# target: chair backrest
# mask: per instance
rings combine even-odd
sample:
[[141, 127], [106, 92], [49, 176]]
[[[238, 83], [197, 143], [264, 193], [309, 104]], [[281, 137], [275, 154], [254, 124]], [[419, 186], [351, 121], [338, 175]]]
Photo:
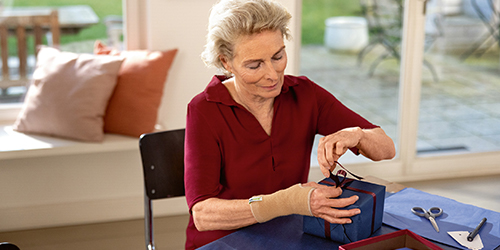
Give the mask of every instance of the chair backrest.
[[[27, 35], [32, 33], [34, 37], [34, 51], [40, 45], [42, 45], [43, 37], [46, 30], [50, 31], [51, 36], [48, 37], [49, 45], [58, 46], [60, 38], [60, 30], [57, 10], [53, 10], [46, 14], [26, 15], [20, 13], [19, 15], [9, 14], [0, 17], [0, 42], [2, 69], [2, 79], [0, 82], [0, 88], [6, 88], [16, 86], [25, 86], [29, 81], [31, 72], [28, 69], [28, 56]], [[17, 56], [19, 60], [18, 66], [12, 69], [9, 66], [9, 52], [8, 37], [15, 37], [17, 41]]]
[[17, 246], [11, 243], [7, 242], [1, 242], [0, 245], [0, 250], [20, 250]]
[[184, 196], [184, 143], [185, 129], [158, 132], [142, 135], [139, 141], [142, 161], [143, 165], [144, 179], [146, 194], [151, 200], [180, 196]]
[[166, 198], [181, 196], [185, 195], [184, 184], [184, 145], [185, 129], [178, 130], [174, 130], [151, 133], [142, 135], [139, 141], [141, 155], [143, 167], [145, 190], [144, 200], [145, 216], [145, 235], [146, 249], [151, 250], [155, 250], [152, 200]]

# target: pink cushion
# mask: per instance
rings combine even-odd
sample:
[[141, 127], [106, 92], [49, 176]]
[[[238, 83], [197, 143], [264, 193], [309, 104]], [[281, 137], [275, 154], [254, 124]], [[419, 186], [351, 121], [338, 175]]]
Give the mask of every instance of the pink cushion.
[[115, 56], [98, 56], [90, 54], [78, 54], [67, 52], [62, 52], [56, 49], [48, 47], [44, 47], [38, 52], [36, 69], [33, 75], [33, 79], [20, 114], [14, 125], [14, 129], [21, 132], [41, 134], [62, 137], [72, 139], [97, 142], [103, 140], [103, 119], [109, 99], [116, 85], [119, 70], [124, 58]]
[[153, 132], [157, 121], [157, 116], [168, 72], [177, 53], [177, 49], [162, 51], [155, 51], [137, 50], [117, 52], [109, 49], [98, 41], [95, 45], [94, 50], [96, 54], [120, 55], [126, 58], [120, 70], [118, 78], [118, 82], [114, 92], [110, 99], [104, 119], [104, 131], [110, 133], [114, 133], [138, 137], [144, 133]]

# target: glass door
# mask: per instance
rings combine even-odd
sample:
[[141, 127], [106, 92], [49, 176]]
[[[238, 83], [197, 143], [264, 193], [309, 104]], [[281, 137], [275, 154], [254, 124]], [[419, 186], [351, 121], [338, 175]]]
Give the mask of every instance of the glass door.
[[[328, 90], [349, 107], [374, 123], [380, 125], [395, 142], [397, 151], [396, 159], [375, 164], [360, 157], [349, 155], [343, 156], [341, 162], [352, 163], [350, 169], [362, 175], [373, 175], [396, 181], [492, 174], [499, 173], [500, 149], [500, 88], [499, 15], [500, 0], [407, 0], [403, 1], [391, 0], [341, 1], [302, 0], [302, 41], [300, 73], [307, 76]], [[365, 18], [368, 37], [367, 41], [359, 38], [364, 25], [355, 18]], [[355, 47], [359, 43], [343, 41], [355, 36], [357, 41], [366, 41], [362, 47]], [[377, 15], [368, 15], [374, 4], [384, 8], [376, 10]], [[388, 18], [398, 13], [404, 13], [398, 18]], [[313, 149], [312, 162], [314, 167], [316, 155]], [[387, 39], [380, 41], [381, 34]]]
[[478, 153], [496, 151], [500, 150], [500, 60], [499, 45], [500, 39], [499, 30], [500, 0], [478, 0], [444, 1], [433, 0], [427, 2], [427, 10], [425, 32], [425, 57], [427, 68], [422, 70], [422, 78], [420, 110], [417, 151], [418, 156], [424, 157], [440, 155]]
[[[335, 0], [331, 1], [317, 0], [302, 0], [302, 36], [300, 74], [306, 76], [329, 91], [344, 104], [373, 123], [381, 126], [394, 141], [398, 141], [397, 125], [398, 121], [398, 101], [401, 56], [400, 52], [402, 36], [403, 10], [403, 0], [353, 1]], [[355, 163], [367, 161], [364, 157], [358, 157], [348, 153], [341, 158], [342, 163]], [[316, 147], [318, 142], [318, 137], [313, 150], [312, 165], [317, 165]]]
[[495, 174], [500, 171], [498, 166], [500, 145], [498, 139], [500, 132], [500, 123], [498, 113], [499, 77], [498, 28], [498, 0], [465, 0], [457, 1], [432, 0], [420, 2], [428, 3], [424, 9], [425, 16], [418, 14], [418, 10], [407, 15], [423, 25], [413, 35], [422, 37], [421, 51], [420, 56], [425, 65], [421, 70], [418, 80], [408, 85], [408, 90], [409, 104], [409, 108], [402, 107], [402, 111], [409, 111], [410, 119], [401, 118], [412, 128], [405, 130], [409, 133], [407, 143], [402, 143], [405, 147], [403, 165], [404, 175], [414, 178], [446, 178], [462, 176]]

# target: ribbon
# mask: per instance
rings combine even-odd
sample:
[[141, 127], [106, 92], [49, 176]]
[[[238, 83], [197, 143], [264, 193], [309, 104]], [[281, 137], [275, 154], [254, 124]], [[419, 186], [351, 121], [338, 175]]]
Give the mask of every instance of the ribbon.
[[[342, 187], [346, 184], [344, 183], [346, 179], [347, 174], [348, 172], [350, 174], [357, 179], [360, 180], [364, 179], [364, 178], [353, 173], [343, 166], [337, 161], [334, 162], [334, 163], [339, 165], [342, 169], [337, 171], [337, 174], [335, 175], [334, 176], [332, 172], [330, 172], [330, 179], [334, 180], [336, 184], [336, 186], [341, 187]], [[344, 177], [342, 181], [342, 183], [339, 179], [338, 175], [342, 175]], [[333, 171], [335, 169], [334, 167]], [[347, 172], [346, 174], [346, 170]]]

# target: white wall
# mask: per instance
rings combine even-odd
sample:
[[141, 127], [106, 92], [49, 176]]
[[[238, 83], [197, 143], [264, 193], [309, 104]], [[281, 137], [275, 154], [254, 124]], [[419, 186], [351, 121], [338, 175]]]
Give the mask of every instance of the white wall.
[[[0, 160], [0, 231], [5, 231], [130, 219], [143, 217], [143, 190], [142, 167], [138, 149], [107, 153], [92, 153]], [[142, 49], [163, 50], [178, 47], [179, 52], [170, 71], [159, 116], [163, 129], [172, 129], [185, 127], [186, 105], [194, 95], [202, 91], [208, 83], [215, 71], [205, 67], [199, 56], [203, 48], [209, 11], [215, 0], [124, 0], [124, 6], [127, 12], [128, 45], [130, 49]], [[155, 215], [173, 215], [187, 212], [186, 200], [182, 197], [154, 202]], [[287, 45], [289, 57], [288, 73], [298, 72], [298, 57], [300, 37], [300, 18], [294, 18], [291, 28], [295, 40]], [[281, 0], [295, 17], [299, 17], [301, 0]]]

